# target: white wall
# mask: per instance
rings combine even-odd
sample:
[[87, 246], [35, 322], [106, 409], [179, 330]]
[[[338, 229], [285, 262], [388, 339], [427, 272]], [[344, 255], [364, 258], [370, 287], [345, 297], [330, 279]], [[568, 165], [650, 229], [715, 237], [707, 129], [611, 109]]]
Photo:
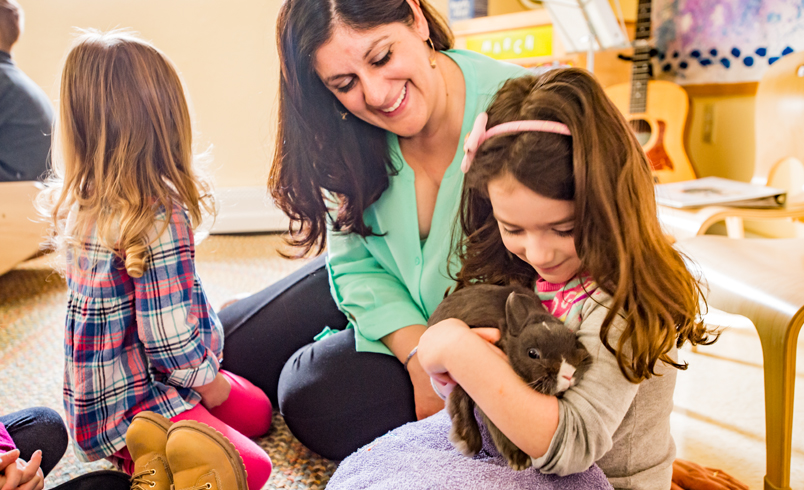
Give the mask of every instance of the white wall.
[[[180, 70], [193, 104], [197, 149], [203, 149], [212, 143], [214, 159], [211, 168], [223, 205], [216, 229], [231, 231], [257, 231], [261, 229], [285, 229], [277, 212], [265, 205], [263, 197], [274, 146], [279, 69], [275, 43], [275, 21], [281, 0], [19, 0], [26, 14], [26, 29], [12, 54], [18, 65], [51, 96], [55, 107], [58, 94], [58, 79], [64, 57], [71, 43], [75, 28], [132, 28], [167, 54]], [[432, 4], [446, 15], [447, 0], [433, 0]]]
[[280, 4], [279, 0], [231, 0], [227, 1], [191, 0], [20, 0], [26, 15], [26, 30], [12, 53], [18, 65], [55, 100], [62, 61], [71, 42], [75, 27], [107, 29], [118, 27], [132, 28], [165, 52], [179, 68], [194, 106], [194, 120], [200, 148], [214, 144], [214, 175], [218, 186], [254, 185], [265, 181], [272, 151], [278, 71], [274, 34], [275, 17]]

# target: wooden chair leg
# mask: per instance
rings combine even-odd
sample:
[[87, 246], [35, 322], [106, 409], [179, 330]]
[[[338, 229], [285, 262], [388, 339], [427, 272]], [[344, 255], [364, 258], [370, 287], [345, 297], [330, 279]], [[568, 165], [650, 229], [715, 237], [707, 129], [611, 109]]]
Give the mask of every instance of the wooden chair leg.
[[763, 352], [766, 420], [766, 475], [764, 481], [764, 490], [790, 490], [790, 475], [796, 356], [796, 346], [798, 335], [804, 321], [804, 311], [800, 311], [784, 331], [780, 329], [763, 329], [761, 325], [757, 325]]
[[731, 216], [725, 218], [725, 222], [727, 230], [727, 237], [734, 239], [743, 239], [745, 238], [743, 218], [738, 216]]

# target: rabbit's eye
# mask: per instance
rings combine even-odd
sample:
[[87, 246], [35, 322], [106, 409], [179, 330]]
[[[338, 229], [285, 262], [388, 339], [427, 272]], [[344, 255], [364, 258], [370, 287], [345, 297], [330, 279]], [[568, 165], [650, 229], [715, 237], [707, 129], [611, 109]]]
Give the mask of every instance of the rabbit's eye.
[[540, 358], [540, 354], [538, 350], [534, 348], [532, 348], [528, 350], [528, 356], [533, 359], [538, 359]]

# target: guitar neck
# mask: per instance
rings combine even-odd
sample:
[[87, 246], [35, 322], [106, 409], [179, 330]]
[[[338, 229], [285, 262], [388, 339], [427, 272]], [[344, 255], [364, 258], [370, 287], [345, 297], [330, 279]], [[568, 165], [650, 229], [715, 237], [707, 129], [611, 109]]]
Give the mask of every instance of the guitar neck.
[[633, 58], [630, 109], [630, 114], [640, 114], [646, 112], [647, 90], [649, 77], [650, 63], [650, 47], [648, 44], [651, 34], [651, 0], [639, 0], [638, 5], [636, 28], [634, 57]]

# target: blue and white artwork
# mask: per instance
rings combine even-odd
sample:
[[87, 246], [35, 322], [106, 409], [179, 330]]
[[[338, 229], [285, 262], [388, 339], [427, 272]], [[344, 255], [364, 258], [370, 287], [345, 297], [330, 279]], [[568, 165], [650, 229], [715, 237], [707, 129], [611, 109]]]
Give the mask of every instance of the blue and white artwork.
[[783, 56], [796, 51], [804, 50], [804, 0], [653, 0], [652, 18], [653, 34], [659, 54], [657, 63], [659, 78], [670, 79], [682, 84], [730, 83], [758, 81], [767, 68]]

